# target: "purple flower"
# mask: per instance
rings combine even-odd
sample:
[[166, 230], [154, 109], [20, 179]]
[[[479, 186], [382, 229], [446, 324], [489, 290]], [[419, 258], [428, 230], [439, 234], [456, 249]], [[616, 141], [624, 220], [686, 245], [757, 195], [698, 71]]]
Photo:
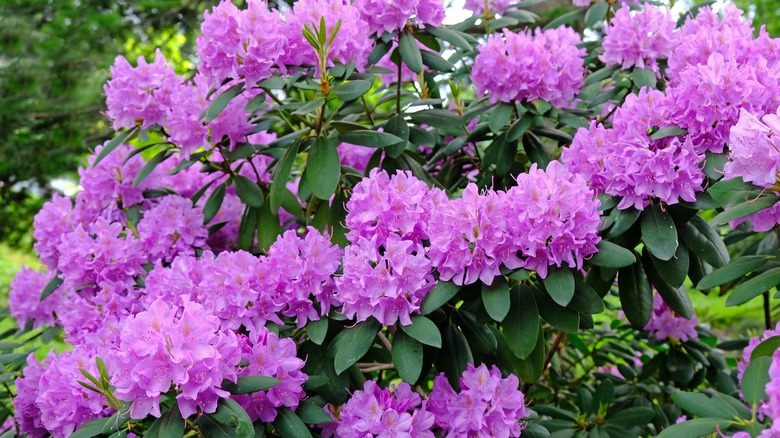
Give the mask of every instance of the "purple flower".
[[493, 34], [489, 36], [486, 43], [480, 47], [470, 76], [475, 85], [477, 95], [481, 96], [487, 91], [491, 105], [500, 101], [509, 103], [524, 100], [544, 99], [555, 105], [567, 105], [580, 89], [585, 72], [583, 58], [586, 49], [578, 49], [577, 45], [582, 42], [579, 34], [567, 26], [543, 31], [537, 28], [534, 33], [529, 30], [519, 33], [504, 30], [503, 34]]
[[154, 62], [149, 65], [143, 57], [139, 57], [137, 67], [133, 68], [123, 56], [118, 56], [110, 69], [111, 79], [105, 84], [104, 88], [108, 110], [106, 114], [113, 122], [114, 129], [135, 127], [139, 122], [143, 129], [155, 124], [162, 124], [166, 113], [171, 105], [170, 94], [175, 87], [183, 82], [183, 78], [176, 75], [171, 65], [167, 61], [159, 49], [157, 49]]
[[351, 167], [359, 172], [364, 173], [371, 158], [378, 149], [346, 143], [341, 143], [337, 148], [341, 165]]
[[491, 17], [496, 13], [517, 3], [513, 0], [465, 0], [464, 8], [471, 11], [475, 14], [484, 15], [487, 17]]
[[519, 380], [513, 373], [503, 379], [501, 372], [495, 365], [489, 371], [485, 363], [476, 368], [469, 363], [460, 380], [461, 391], [456, 393], [443, 373], [434, 379], [433, 389], [429, 397], [428, 408], [436, 416], [436, 424], [447, 432], [447, 437], [484, 436], [507, 437], [518, 437], [526, 425], [520, 420], [528, 416], [523, 393], [519, 389]]
[[675, 314], [671, 309], [663, 300], [657, 292], [653, 297], [654, 307], [650, 321], [643, 329], [660, 340], [664, 340], [669, 337], [683, 341], [690, 339], [694, 339], [698, 337], [695, 327], [699, 323], [695, 315], [689, 320]]
[[41, 410], [35, 402], [40, 390], [40, 379], [45, 370], [42, 365], [38, 362], [33, 353], [30, 353], [27, 358], [27, 365], [24, 369], [24, 376], [16, 378], [15, 383], [17, 396], [12, 399], [14, 410], [14, 420], [19, 426], [18, 432], [22, 434], [26, 433], [29, 438], [41, 438], [49, 434], [43, 424]]
[[774, 329], [765, 330], [761, 336], [755, 336], [750, 339], [748, 345], [743, 349], [742, 360], [737, 363], [738, 371], [738, 380], [741, 382], [744, 373], [750, 361], [754, 349], [762, 342], [772, 337], [780, 335], [780, 322]]
[[50, 270], [48, 274], [22, 266], [22, 270], [17, 273], [11, 282], [8, 302], [11, 314], [16, 319], [18, 326], [22, 329], [30, 318], [34, 321], [33, 328], [38, 328], [45, 325], [54, 326], [55, 320], [54, 314], [61, 298], [61, 293], [54, 292], [43, 300], [39, 299], [45, 287], [55, 276], [55, 270]]
[[51, 270], [56, 268], [59, 257], [59, 252], [57, 248], [61, 241], [63, 235], [71, 231], [73, 227], [73, 204], [71, 200], [55, 193], [50, 201], [47, 201], [42, 208], [35, 216], [33, 223], [33, 237], [36, 241], [34, 245], [34, 248], [42, 264]]
[[387, 438], [394, 437], [433, 438], [435, 434], [431, 431], [434, 421], [434, 417], [426, 408], [426, 402], [421, 400], [420, 396], [412, 390], [408, 383], [402, 382], [392, 388], [380, 388], [373, 380], [367, 380], [364, 384], [362, 390], [356, 390], [352, 396], [342, 407], [336, 433], [341, 438], [359, 438], [376, 437]]
[[242, 368], [237, 376], [270, 376], [278, 379], [282, 382], [268, 390], [245, 395], [237, 395], [232, 397], [246, 409], [253, 421], [272, 422], [275, 418], [277, 413], [276, 408], [285, 406], [295, 410], [300, 402], [305, 396], [302, 386], [309, 377], [301, 371], [304, 361], [296, 357], [296, 344], [291, 338], [279, 338], [277, 334], [270, 332], [265, 328], [261, 328], [258, 332], [251, 334], [249, 338], [242, 335], [239, 339], [243, 359], [249, 362], [248, 366]]
[[145, 212], [137, 227], [139, 238], [149, 260], [153, 262], [159, 259], [169, 262], [177, 255], [194, 255], [194, 248], [202, 248], [206, 246], [207, 230], [203, 222], [203, 212], [201, 207], [193, 207], [191, 199], [175, 195], [164, 196], [160, 201]]
[[778, 172], [780, 172], [780, 152], [776, 145], [780, 144], [780, 116], [776, 114], [768, 114], [762, 117], [763, 122], [744, 109], [740, 111], [738, 122], [731, 129], [729, 135], [729, 161], [725, 164], [724, 171], [727, 178], [741, 177], [745, 181], [761, 187], [770, 188], [777, 185]]
[[369, 33], [379, 36], [387, 32], [403, 29], [410, 21], [417, 25], [430, 25], [435, 27], [440, 25], [444, 18], [445, 14], [442, 0], [356, 0], [355, 5], [361, 13], [362, 19], [369, 25]]
[[672, 18], [669, 10], [662, 10], [650, 4], [646, 4], [641, 12], [632, 15], [629, 7], [622, 7], [615, 14], [606, 30], [606, 34], [603, 41], [604, 53], [598, 58], [606, 64], [620, 64], [622, 69], [628, 69], [632, 67], [650, 68], [660, 77], [660, 73], [656, 60], [668, 57], [677, 46], [677, 38], [674, 32], [677, 23]]
[[385, 326], [392, 326], [397, 320], [403, 325], [411, 324], [410, 314], [419, 312], [420, 304], [434, 283], [434, 279], [431, 273], [431, 262], [425, 255], [422, 246], [411, 241], [402, 239], [397, 234], [391, 234], [382, 244], [378, 243], [379, 238], [376, 234], [371, 240], [361, 236], [358, 241], [345, 249], [343, 275], [336, 279], [337, 297], [343, 304], [343, 314], [350, 318], [357, 314], [357, 321], [363, 321], [373, 316]]

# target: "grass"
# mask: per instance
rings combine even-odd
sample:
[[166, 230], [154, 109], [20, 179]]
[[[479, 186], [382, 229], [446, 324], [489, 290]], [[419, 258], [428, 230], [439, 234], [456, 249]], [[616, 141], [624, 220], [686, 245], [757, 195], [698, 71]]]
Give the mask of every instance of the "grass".
[[23, 266], [29, 267], [38, 270], [42, 269], [42, 266], [37, 258], [31, 251], [15, 249], [8, 246], [0, 242], [0, 307], [7, 307], [8, 294], [10, 290], [10, 284], [17, 272], [21, 270]]

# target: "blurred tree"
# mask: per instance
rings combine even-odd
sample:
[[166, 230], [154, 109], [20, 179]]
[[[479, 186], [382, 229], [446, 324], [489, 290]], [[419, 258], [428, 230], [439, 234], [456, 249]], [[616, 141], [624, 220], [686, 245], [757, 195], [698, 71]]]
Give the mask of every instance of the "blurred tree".
[[[113, 132], [101, 112], [105, 110], [101, 87], [108, 78], [107, 71], [117, 55], [124, 54], [133, 64], [139, 55], [153, 57], [155, 47], [162, 47], [165, 55], [176, 63], [179, 71], [187, 70], [193, 58], [195, 37], [204, 10], [216, 4], [219, 0], [121, 0], [108, 2], [101, 0], [2, 0], [0, 4], [0, 135], [0, 240], [12, 245], [29, 244], [29, 230], [34, 215], [51, 192], [50, 180], [75, 171], [88, 148], [105, 141]], [[277, 7], [286, 0], [268, 2]]]
[[757, 29], [764, 25], [768, 33], [773, 37], [780, 37], [780, 22], [777, 17], [780, 13], [780, 0], [734, 0], [735, 4], [741, 9], [745, 11], [747, 15], [753, 19], [753, 26]]

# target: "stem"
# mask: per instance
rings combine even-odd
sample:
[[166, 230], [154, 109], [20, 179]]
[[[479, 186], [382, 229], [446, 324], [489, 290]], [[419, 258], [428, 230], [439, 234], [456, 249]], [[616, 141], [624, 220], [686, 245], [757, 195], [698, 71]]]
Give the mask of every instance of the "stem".
[[384, 363], [386, 364], [377, 364], [373, 366], [359, 369], [363, 373], [371, 373], [371, 372], [384, 370], [395, 369], [395, 365], [388, 363]]
[[380, 331], [378, 334], [379, 337], [384, 346], [386, 347], [389, 352], [392, 352], [392, 346], [388, 339], [384, 333]]
[[397, 100], [396, 109], [397, 114], [401, 115], [401, 94], [402, 72], [402, 61], [398, 64], [397, 87], [397, 91], [396, 96]]
[[372, 125], [372, 126], [376, 124], [375, 123], [373, 119], [371, 111], [369, 110], [367, 102], [364, 96], [361, 96], [362, 101], [364, 105], [366, 115], [369, 121]]
[[763, 297], [765, 325], [767, 330], [772, 330], [772, 321], [771, 314], [770, 301], [769, 292], [767, 291], [763, 293]]
[[547, 353], [544, 360], [543, 371], [546, 370], [553, 356], [557, 351], [560, 347], [561, 341], [564, 335], [564, 331], [558, 331], [553, 338], [552, 343], [552, 347]]

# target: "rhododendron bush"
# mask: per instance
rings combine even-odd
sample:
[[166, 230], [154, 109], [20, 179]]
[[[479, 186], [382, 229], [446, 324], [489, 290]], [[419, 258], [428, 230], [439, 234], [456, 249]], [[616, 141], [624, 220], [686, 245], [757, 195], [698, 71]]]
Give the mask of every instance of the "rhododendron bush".
[[[287, 11], [271, 10], [260, 0], [238, 7], [226, 0], [205, 12], [197, 41], [197, 69], [180, 77], [159, 49], [154, 60], [117, 58], [105, 87], [107, 113], [117, 136], [96, 148], [79, 173], [81, 189], [74, 199], [56, 196], [34, 218], [35, 249], [46, 270], [23, 269], [13, 280], [8, 307], [19, 326], [2, 334], [4, 436], [405, 437], [780, 437], [780, 328], [771, 326], [772, 290], [780, 281], [777, 229], [780, 218], [780, 42], [757, 30], [734, 5], [693, 7], [682, 14], [651, 3], [575, 1], [572, 11], [546, 23], [526, 8], [534, 2], [466, 1], [471, 19], [445, 26], [444, 0], [299, 0]], [[718, 339], [692, 306], [691, 295], [726, 293], [728, 306], [764, 299], [767, 333], [750, 340]], [[58, 338], [68, 345], [63, 351], [31, 351]]]

